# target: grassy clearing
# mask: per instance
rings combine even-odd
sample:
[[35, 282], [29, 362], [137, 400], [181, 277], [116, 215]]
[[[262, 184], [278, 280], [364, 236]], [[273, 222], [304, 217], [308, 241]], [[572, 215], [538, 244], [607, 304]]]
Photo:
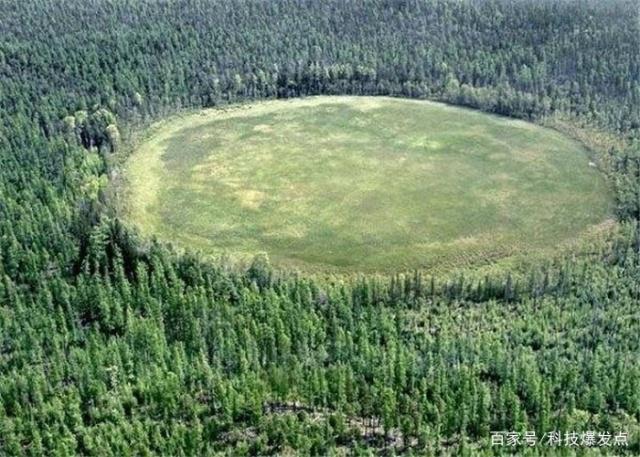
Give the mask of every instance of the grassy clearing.
[[127, 163], [128, 192], [127, 217], [146, 233], [215, 254], [227, 253], [241, 258], [265, 251], [277, 265], [318, 271], [388, 271], [417, 268], [441, 270], [487, 263], [517, 255], [542, 255], [575, 242], [611, 215], [610, 193], [603, 178], [590, 164], [584, 147], [555, 131], [530, 124], [430, 102], [373, 97], [316, 97], [204, 111], [166, 122], [143, 144]]

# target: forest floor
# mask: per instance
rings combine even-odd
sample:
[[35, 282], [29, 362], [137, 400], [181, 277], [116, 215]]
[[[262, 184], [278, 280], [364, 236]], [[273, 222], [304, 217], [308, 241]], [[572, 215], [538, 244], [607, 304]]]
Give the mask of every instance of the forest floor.
[[589, 152], [579, 143], [551, 129], [516, 120], [432, 102], [380, 97], [332, 97], [324, 96], [212, 109], [168, 119], [151, 128], [149, 135], [126, 163], [126, 217], [146, 234], [215, 255], [225, 254], [242, 260], [265, 251], [275, 265], [311, 271], [352, 272], [385, 272], [414, 269], [439, 270], [481, 265], [516, 256], [547, 255], [590, 236], [612, 217], [611, 192], [599, 171], [590, 165]]

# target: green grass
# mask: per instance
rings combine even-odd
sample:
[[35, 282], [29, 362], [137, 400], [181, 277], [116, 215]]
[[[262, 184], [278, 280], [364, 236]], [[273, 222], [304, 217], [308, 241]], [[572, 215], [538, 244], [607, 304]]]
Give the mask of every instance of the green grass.
[[589, 163], [588, 153], [581, 145], [556, 132], [532, 124], [430, 102], [374, 97], [316, 97], [284, 101], [273, 101], [223, 110], [208, 110], [163, 122], [127, 163], [128, 192], [127, 217], [145, 233], [214, 254], [226, 253], [241, 258], [266, 251], [275, 265], [319, 271], [389, 271], [418, 268], [443, 270], [455, 267], [483, 264], [516, 255], [545, 255], [579, 240], [611, 217], [610, 193], [602, 176]]

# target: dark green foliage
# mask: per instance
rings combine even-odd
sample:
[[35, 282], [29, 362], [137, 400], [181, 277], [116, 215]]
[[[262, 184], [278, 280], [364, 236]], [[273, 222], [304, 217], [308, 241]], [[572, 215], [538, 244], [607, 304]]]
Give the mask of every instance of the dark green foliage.
[[[637, 4], [633, 1], [382, 1], [160, 1], [0, 0], [0, 455], [256, 455], [273, 454], [330, 455], [341, 449], [360, 456], [387, 453], [490, 455], [489, 430], [546, 431], [629, 430], [632, 444], [618, 453], [640, 454], [640, 320], [640, 263], [638, 133], [640, 125], [640, 37]], [[575, 125], [606, 130], [620, 139], [604, 155], [603, 166], [616, 189], [621, 227], [585, 258], [560, 260], [530, 270], [477, 279], [473, 274], [449, 280], [400, 274], [392, 278], [313, 279], [274, 271], [260, 258], [246, 272], [138, 238], [119, 223], [107, 193], [108, 178], [117, 179], [113, 150], [144, 124], [177, 110], [268, 97], [288, 97], [321, 93], [386, 94], [434, 98], [532, 120], [556, 114]], [[546, 449], [518, 450], [518, 455], [541, 455]]]

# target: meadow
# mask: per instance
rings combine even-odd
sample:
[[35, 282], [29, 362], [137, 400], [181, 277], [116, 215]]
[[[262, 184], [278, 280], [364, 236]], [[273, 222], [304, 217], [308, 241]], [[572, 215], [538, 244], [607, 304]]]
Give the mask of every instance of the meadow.
[[275, 265], [311, 271], [360, 272], [387, 272], [410, 269], [441, 270], [487, 264], [516, 256], [546, 255], [576, 243], [610, 220], [612, 212], [611, 193], [603, 177], [590, 161], [588, 151], [580, 144], [555, 131], [526, 122], [432, 102], [380, 97], [323, 96], [234, 106], [224, 109], [211, 109], [168, 119], [155, 126], [127, 162], [126, 218], [147, 234], [210, 254], [246, 259], [265, 251]]

